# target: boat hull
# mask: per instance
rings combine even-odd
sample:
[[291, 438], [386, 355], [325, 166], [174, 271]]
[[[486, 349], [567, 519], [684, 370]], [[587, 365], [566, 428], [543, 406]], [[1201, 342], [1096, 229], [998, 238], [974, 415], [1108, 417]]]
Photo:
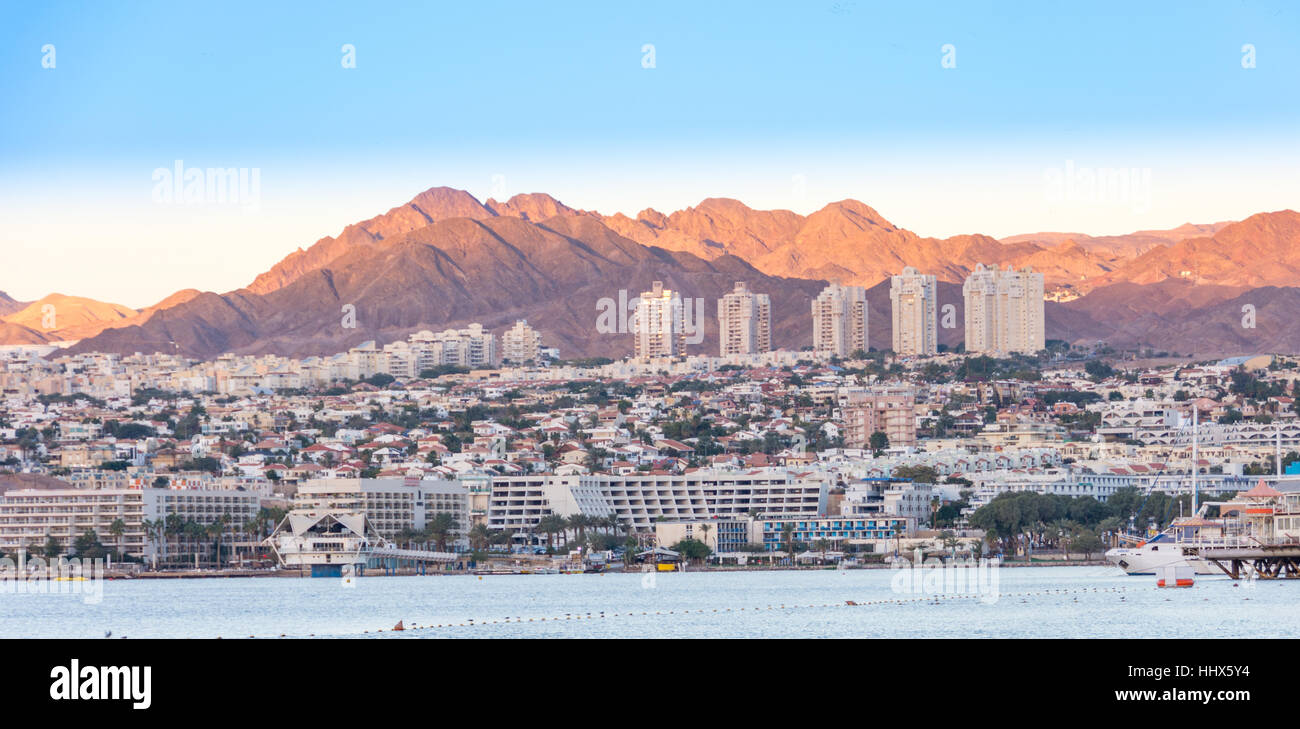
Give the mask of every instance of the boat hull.
[[1151, 549], [1152, 544], [1139, 547], [1110, 549], [1105, 555], [1108, 561], [1124, 570], [1128, 575], [1156, 575], [1161, 569], [1172, 566], [1186, 565], [1199, 575], [1221, 574], [1213, 565], [1204, 560], [1194, 556], [1188, 556], [1176, 545], [1166, 543], [1158, 545], [1160, 549]]

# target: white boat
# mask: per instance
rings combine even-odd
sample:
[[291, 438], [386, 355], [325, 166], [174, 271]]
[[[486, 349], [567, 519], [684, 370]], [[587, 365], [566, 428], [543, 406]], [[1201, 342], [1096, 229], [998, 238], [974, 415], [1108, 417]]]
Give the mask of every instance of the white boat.
[[1107, 559], [1130, 575], [1156, 575], [1166, 568], [1188, 567], [1196, 574], [1201, 575], [1222, 574], [1205, 560], [1192, 556], [1188, 556], [1184, 551], [1185, 542], [1178, 540], [1174, 529], [1170, 529], [1149, 540], [1132, 545], [1114, 548], [1104, 553]]

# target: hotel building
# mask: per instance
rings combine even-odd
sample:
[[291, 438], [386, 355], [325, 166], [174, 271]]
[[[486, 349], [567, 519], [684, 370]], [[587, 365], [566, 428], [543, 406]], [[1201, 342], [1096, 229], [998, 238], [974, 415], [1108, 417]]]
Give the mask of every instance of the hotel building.
[[449, 513], [456, 522], [456, 540], [465, 537], [470, 526], [469, 490], [461, 482], [425, 479], [344, 479], [314, 479], [299, 486], [294, 499], [294, 509], [356, 510], [365, 512], [367, 519], [379, 534], [389, 539], [394, 539], [405, 529], [422, 530], [437, 513]]
[[745, 282], [736, 282], [732, 291], [718, 300], [719, 343], [721, 356], [736, 354], [751, 354], [771, 351], [770, 297], [765, 294], [756, 294], [750, 291]]
[[642, 532], [651, 531], [658, 519], [684, 521], [720, 518], [734, 518], [754, 513], [775, 517], [815, 516], [827, 510], [828, 482], [813, 475], [775, 468], [738, 472], [701, 470], [684, 474], [636, 473], [621, 475], [597, 474], [565, 476], [543, 475], [494, 477], [487, 523], [490, 529], [529, 532], [544, 515], [553, 514], [568, 516], [579, 513], [600, 517], [615, 516], [625, 525]]
[[846, 357], [857, 350], [867, 351], [869, 330], [868, 311], [865, 289], [861, 287], [830, 284], [812, 302], [813, 332], [813, 346], [815, 351]]
[[965, 317], [965, 349], [971, 353], [1035, 353], [1045, 348], [1044, 276], [1028, 267], [1018, 272], [1009, 267], [1004, 271], [978, 264], [963, 285]]
[[937, 353], [937, 285], [935, 276], [922, 274], [912, 267], [905, 267], [902, 274], [891, 277], [890, 291], [892, 314], [893, 351], [899, 356], [928, 355]]
[[[129, 489], [22, 489], [9, 491], [0, 496], [0, 549], [9, 554], [25, 548], [29, 553], [39, 551], [49, 537], [56, 538], [64, 549], [70, 549], [75, 540], [91, 529], [108, 549], [143, 558], [152, 557], [155, 547], [145, 530], [145, 521], [164, 520], [173, 515], [184, 521], [193, 521], [206, 526], [226, 515], [226, 540], [234, 540], [240, 535], [243, 525], [257, 516], [261, 500], [256, 493], [227, 490], [133, 488]], [[120, 519], [124, 526], [122, 536], [112, 535], [112, 525]], [[174, 548], [185, 549], [184, 539], [181, 544], [172, 543]]]
[[855, 448], [869, 447], [871, 435], [876, 432], [884, 432], [891, 447], [916, 446], [915, 394], [909, 390], [898, 389], [878, 392], [850, 392], [842, 409], [842, 417], [844, 426], [843, 435], [846, 447]]
[[502, 359], [507, 362], [516, 363], [536, 362], [540, 359], [541, 335], [537, 330], [528, 325], [526, 320], [518, 320], [513, 327], [505, 332], [502, 337]]

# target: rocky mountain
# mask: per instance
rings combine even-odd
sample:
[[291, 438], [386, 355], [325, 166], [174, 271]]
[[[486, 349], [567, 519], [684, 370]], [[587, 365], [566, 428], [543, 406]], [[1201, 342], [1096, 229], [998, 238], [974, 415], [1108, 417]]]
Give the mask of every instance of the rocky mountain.
[[1120, 282], [1147, 284], [1173, 279], [1189, 281], [1196, 284], [1241, 287], [1288, 286], [1300, 283], [1300, 213], [1290, 210], [1256, 214], [1242, 221], [1226, 225], [1210, 236], [1189, 237], [1171, 245], [1152, 249], [1093, 281], [1094, 288]]
[[[370, 339], [384, 343], [424, 328], [437, 329], [475, 322], [501, 330], [523, 317], [544, 332], [544, 343], [559, 346], [566, 355], [624, 355], [631, 347], [631, 334], [595, 331], [602, 299], [618, 303], [621, 290], [633, 298], [657, 279], [692, 298], [701, 296], [708, 322], [716, 319], [716, 299], [740, 279], [773, 296], [774, 336], [781, 345], [796, 348], [812, 341], [806, 322], [811, 299], [825, 283], [766, 276], [738, 258], [729, 255], [710, 261], [685, 253], [643, 246], [618, 235], [592, 216], [560, 216], [536, 223], [519, 218], [497, 216], [480, 219], [452, 218], [354, 250], [276, 290], [261, 295], [244, 289], [224, 295], [203, 293], [179, 305], [161, 310], [139, 325], [110, 329], [77, 345], [72, 351], [170, 351], [173, 347], [191, 355], [209, 357], [224, 352], [278, 352], [292, 355], [329, 354]], [[343, 328], [342, 306], [355, 306], [357, 328]], [[707, 333], [697, 352], [716, 349], [716, 323]]]
[[7, 293], [0, 291], [0, 318], [22, 309], [27, 305], [23, 302], [20, 302], [10, 297]]
[[517, 195], [502, 204], [490, 199], [485, 206], [468, 192], [446, 187], [435, 187], [421, 193], [410, 201], [385, 213], [347, 227], [336, 237], [324, 237], [305, 250], [300, 248], [254, 280], [247, 290], [256, 294], [264, 294], [287, 285], [308, 272], [322, 268], [338, 258], [354, 250], [374, 247], [378, 242], [403, 235], [443, 220], [462, 218], [477, 220], [505, 216], [536, 220], [578, 212], [542, 193]]
[[[669, 215], [646, 209], [633, 218], [577, 210], [541, 192], [481, 203], [466, 191], [434, 187], [405, 203], [292, 254], [243, 289], [225, 294], [187, 290], [141, 312], [121, 311], [90, 327], [75, 351], [182, 351], [206, 358], [222, 352], [328, 354], [372, 338], [382, 344], [423, 328], [438, 329], [476, 321], [499, 331], [524, 317], [567, 356], [622, 356], [631, 350], [631, 335], [594, 331], [600, 302], [634, 297], [656, 280], [704, 302], [707, 338], [692, 351], [716, 350], [715, 300], [738, 280], [772, 296], [774, 340], [780, 347], [797, 348], [810, 344], [809, 301], [829, 279], [869, 286], [872, 346], [890, 346], [888, 277], [908, 264], [940, 277], [940, 302], [955, 306], [956, 326], [941, 330], [940, 342], [953, 346], [963, 338], [960, 283], [976, 263], [1033, 267], [1045, 273], [1050, 287], [1068, 285], [1087, 295], [1066, 304], [1046, 303], [1048, 337], [1075, 342], [1105, 340], [1176, 351], [1231, 352], [1291, 341], [1298, 323], [1277, 314], [1291, 301], [1300, 270], [1300, 216], [1291, 211], [1256, 215], [1238, 223], [1193, 226], [1105, 238], [1049, 233], [997, 240], [980, 234], [929, 239], [897, 226], [860, 201], [842, 200], [806, 216], [783, 210], [757, 211], [736, 200], [715, 197]], [[1232, 329], [1230, 313], [1250, 296], [1258, 297], [1258, 327], [1246, 333]], [[49, 336], [10, 315], [0, 330], [0, 342]], [[356, 306], [356, 329], [342, 328], [342, 306]]]
[[1048, 232], [1016, 235], [1000, 239], [1004, 244], [1030, 243], [1050, 248], [1066, 243], [1073, 243], [1103, 258], [1112, 260], [1133, 258], [1157, 247], [1168, 246], [1190, 237], [1211, 236], [1232, 222], [1226, 221], [1210, 224], [1197, 224], [1187, 223], [1172, 229], [1164, 230], [1142, 230], [1129, 234], [1113, 236], [1092, 236], [1082, 233]]
[[[9, 325], [0, 335], [5, 343], [36, 343], [75, 340], [94, 335], [106, 327], [137, 315], [136, 310], [121, 305], [55, 293], [42, 298], [4, 316], [0, 320]], [[34, 332], [41, 342], [30, 341]]]
[[963, 235], [942, 239], [923, 237], [893, 224], [872, 208], [854, 199], [830, 204], [806, 217], [784, 210], [756, 211], [733, 199], [710, 198], [695, 207], [665, 215], [652, 209], [643, 210], [634, 220], [621, 214], [603, 218], [608, 226], [637, 242], [688, 252], [707, 258], [730, 254], [743, 258], [770, 275], [834, 280], [848, 284], [871, 286], [909, 265], [934, 274], [944, 281], [961, 282], [977, 263], [1034, 267], [1045, 274], [1049, 286], [1080, 282], [1113, 269], [1110, 259], [1064, 240], [1056, 242], [1000, 242], [985, 235]]

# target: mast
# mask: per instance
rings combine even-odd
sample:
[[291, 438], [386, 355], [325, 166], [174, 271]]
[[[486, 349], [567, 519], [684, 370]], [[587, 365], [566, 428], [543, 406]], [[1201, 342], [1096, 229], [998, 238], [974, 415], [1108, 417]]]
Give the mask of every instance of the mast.
[[1282, 434], [1280, 425], [1278, 425], [1276, 431], [1275, 454], [1276, 475], [1280, 481], [1283, 474], [1282, 457]]
[[1199, 413], [1199, 408], [1193, 403], [1193, 433], [1192, 456], [1192, 506], [1193, 514], [1198, 513], [1198, 503], [1199, 499], [1198, 486], [1199, 454], [1199, 429], [1198, 425]]

